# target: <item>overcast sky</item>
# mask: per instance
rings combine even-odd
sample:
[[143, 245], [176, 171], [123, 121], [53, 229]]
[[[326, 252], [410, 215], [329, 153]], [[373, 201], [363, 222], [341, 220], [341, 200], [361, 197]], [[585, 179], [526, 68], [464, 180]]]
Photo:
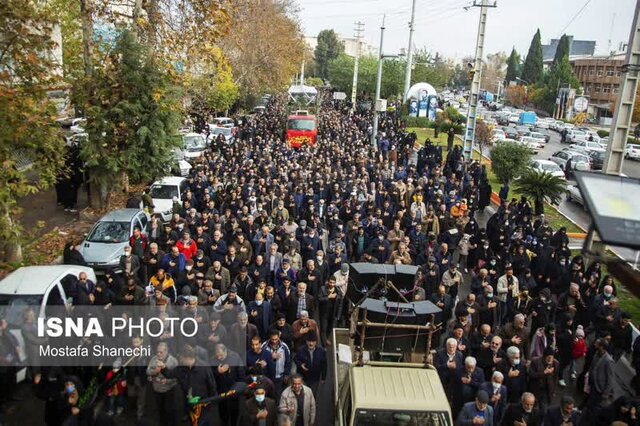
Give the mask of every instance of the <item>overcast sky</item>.
[[[485, 54], [504, 51], [508, 54], [513, 46], [524, 56], [536, 29], [540, 28], [543, 44], [547, 44], [551, 38], [558, 38], [563, 32], [572, 35], [576, 39], [596, 41], [596, 54], [607, 54], [610, 39], [612, 50], [617, 49], [620, 43], [628, 41], [636, 0], [498, 0], [498, 7], [489, 9], [485, 47]], [[386, 13], [386, 29], [384, 39], [384, 53], [395, 53], [408, 46], [408, 27], [412, 0], [297, 0], [300, 7], [300, 15], [305, 35], [316, 36], [321, 29], [332, 28], [342, 36], [353, 36], [354, 22], [359, 20], [365, 23], [364, 41], [378, 47], [382, 16]], [[479, 8], [471, 8], [466, 12], [463, 7], [472, 4], [474, 0], [416, 0], [416, 30], [414, 34], [414, 46], [441, 53], [456, 60], [474, 53], [479, 15]]]

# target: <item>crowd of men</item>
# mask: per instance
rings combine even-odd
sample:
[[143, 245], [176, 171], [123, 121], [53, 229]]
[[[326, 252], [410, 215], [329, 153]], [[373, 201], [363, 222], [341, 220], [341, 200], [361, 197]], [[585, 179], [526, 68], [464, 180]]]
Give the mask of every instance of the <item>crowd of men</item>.
[[[459, 146], [453, 144], [448, 151], [427, 141], [419, 146], [414, 134], [406, 134], [398, 116], [389, 113], [381, 119], [377, 149], [370, 148], [371, 115], [367, 112], [351, 113], [345, 105], [322, 104], [317, 144], [294, 150], [281, 141], [286, 106], [274, 97], [263, 114], [243, 122], [233, 145], [217, 139], [203, 157], [195, 161], [184, 198], [175, 202], [172, 219], [165, 224], [155, 217], [147, 229], [135, 231], [121, 259], [122, 274], [110, 271], [97, 283], [87, 284], [84, 276], [74, 295], [74, 304], [162, 306], [198, 320], [204, 331], [186, 345], [169, 335], [153, 340], [157, 355], [125, 366], [115, 365], [100, 376], [107, 415], [99, 418], [106, 423], [125, 410], [126, 398], [135, 399], [137, 419], [155, 424], [178, 425], [185, 413], [195, 411], [185, 400], [211, 398], [237, 389], [237, 382], [250, 385], [239, 398], [228, 398], [198, 409], [200, 425], [222, 424], [319, 426], [316, 397], [327, 376], [327, 361], [333, 327], [345, 324], [350, 262], [418, 265], [413, 287], [404, 295], [414, 300], [429, 300], [442, 309], [435, 321], [442, 324], [433, 359], [458, 424], [518, 426], [637, 423], [638, 401], [614, 398], [614, 362], [632, 350], [630, 317], [619, 309], [614, 280], [603, 273], [599, 263], [586, 264], [580, 255], [572, 256], [565, 229], [553, 230], [545, 216], [534, 217], [529, 200], [506, 199], [483, 227], [477, 219], [491, 201], [486, 166], [464, 160]], [[52, 371], [35, 372], [41, 396], [47, 401], [47, 425], [95, 423], [93, 409], [82, 401], [96, 371]], [[568, 381], [578, 381], [583, 402], [564, 394], [558, 406], [556, 396], [563, 393]], [[67, 258], [79, 260], [72, 247]], [[132, 345], [142, 345], [141, 339], [133, 338]]]

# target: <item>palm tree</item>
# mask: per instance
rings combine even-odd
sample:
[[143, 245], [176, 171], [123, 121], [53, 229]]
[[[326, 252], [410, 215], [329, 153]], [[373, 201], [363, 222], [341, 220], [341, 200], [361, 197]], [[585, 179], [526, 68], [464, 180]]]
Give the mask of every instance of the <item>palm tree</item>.
[[535, 207], [535, 215], [544, 214], [544, 200], [554, 204], [558, 204], [561, 200], [562, 195], [566, 190], [566, 181], [559, 177], [546, 172], [530, 169], [515, 181], [515, 188], [516, 192], [533, 200]]

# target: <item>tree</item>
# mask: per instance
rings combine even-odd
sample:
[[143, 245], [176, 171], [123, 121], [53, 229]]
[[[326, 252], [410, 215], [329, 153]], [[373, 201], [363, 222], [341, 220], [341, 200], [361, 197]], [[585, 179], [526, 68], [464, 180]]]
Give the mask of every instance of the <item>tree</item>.
[[483, 154], [486, 147], [487, 147], [491, 144], [491, 140], [492, 134], [491, 130], [486, 124], [483, 120], [476, 120], [475, 137], [475, 142], [479, 149], [481, 154]]
[[531, 161], [532, 153], [531, 149], [524, 145], [514, 142], [501, 142], [494, 147], [491, 151], [491, 155], [492, 169], [495, 175], [503, 182], [508, 183], [525, 172], [529, 166]]
[[58, 86], [61, 69], [51, 54], [56, 45], [51, 37], [54, 25], [47, 11], [40, 8], [38, 3], [28, 0], [1, 0], [0, 5], [0, 23], [3, 33], [0, 39], [0, 162], [2, 169], [0, 176], [0, 242], [4, 247], [4, 261], [20, 262], [22, 258], [21, 240], [22, 228], [15, 219], [17, 199], [48, 188], [55, 183], [57, 176], [64, 164], [65, 143], [55, 123], [56, 109], [48, 97], [48, 89]]
[[305, 46], [298, 22], [295, 19], [294, 5], [286, 0], [236, 0], [230, 12], [230, 25], [234, 28], [221, 38], [217, 44], [231, 65], [234, 82], [239, 88], [241, 97], [246, 98], [252, 95], [268, 92], [282, 92], [291, 81], [294, 75], [299, 72], [302, 60], [305, 55]]
[[636, 123], [640, 121], [640, 86], [639, 86], [636, 93], [636, 98], [633, 110], [632, 121]]
[[497, 92], [498, 85], [498, 81], [503, 81], [505, 77], [505, 69], [507, 61], [507, 55], [503, 52], [498, 52], [496, 53], [487, 55], [486, 61], [484, 61], [481, 77], [481, 85], [480, 87], [491, 92]]
[[566, 55], [567, 58], [570, 54], [570, 50], [569, 39], [567, 35], [563, 34], [560, 39], [556, 48], [554, 59], [552, 64], [552, 68], [556, 67]]
[[547, 201], [553, 204], [559, 204], [566, 189], [566, 181], [559, 177], [546, 172], [530, 169], [528, 169], [515, 181], [515, 188], [518, 193], [534, 201], [535, 211], [536, 215], [544, 214], [544, 202]]
[[507, 61], [507, 67], [505, 79], [507, 84], [512, 81], [516, 81], [516, 79], [519, 75], [520, 61], [520, 56], [514, 48], [513, 48], [509, 57]]
[[331, 61], [335, 59], [344, 52], [344, 46], [333, 29], [327, 29], [320, 31], [317, 37], [317, 44], [315, 50], [315, 58], [318, 76], [324, 79], [328, 78], [328, 66]]
[[523, 86], [516, 85], [514, 86], [510, 86], [505, 89], [505, 99], [506, 103], [510, 105], [518, 108], [524, 106], [526, 94]]
[[532, 40], [523, 66], [522, 71], [522, 79], [528, 82], [529, 85], [533, 85], [541, 81], [543, 76], [543, 61], [541, 39], [540, 31], [538, 28]]
[[462, 61], [462, 65], [456, 64], [454, 68], [452, 78], [450, 83], [453, 87], [458, 88], [466, 88], [471, 84], [472, 78], [468, 70], [467, 65], [468, 63], [472, 63], [475, 59], [472, 57], [465, 57]]
[[554, 108], [557, 95], [557, 88], [569, 86], [575, 89], [579, 88], [579, 81], [573, 72], [571, 65], [570, 66], [568, 55], [565, 56], [554, 68], [553, 66], [547, 75], [545, 89], [544, 93], [540, 97], [543, 101], [537, 104], [537, 106], [552, 114]]
[[411, 78], [411, 85], [421, 82], [426, 82], [430, 84], [435, 88], [440, 89], [446, 86], [450, 82], [453, 75], [453, 68], [450, 63], [443, 60], [441, 55], [436, 52], [435, 56], [425, 49], [419, 49], [413, 56], [413, 68]]
[[173, 149], [181, 145], [181, 139], [177, 132], [180, 122], [180, 112], [179, 97], [175, 86], [146, 45], [140, 42], [132, 30], [124, 30], [118, 36], [114, 47], [106, 52], [100, 60], [103, 65], [95, 71], [94, 103], [87, 110], [87, 122], [88, 141], [81, 146], [81, 153], [90, 181], [100, 191], [102, 204], [109, 209], [110, 196], [114, 190], [121, 188], [126, 191], [130, 179], [134, 181], [150, 180], [166, 173], [173, 156]]

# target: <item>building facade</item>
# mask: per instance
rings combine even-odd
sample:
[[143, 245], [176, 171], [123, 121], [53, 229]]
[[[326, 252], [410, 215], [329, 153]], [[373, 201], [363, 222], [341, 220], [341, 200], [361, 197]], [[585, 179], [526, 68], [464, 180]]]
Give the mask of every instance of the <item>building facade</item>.
[[622, 75], [621, 68], [625, 62], [625, 54], [602, 57], [575, 58], [570, 61], [574, 72], [584, 90], [585, 96], [589, 98], [589, 102], [593, 113], [596, 117], [607, 117], [612, 116], [612, 112], [619, 92], [620, 80]]

